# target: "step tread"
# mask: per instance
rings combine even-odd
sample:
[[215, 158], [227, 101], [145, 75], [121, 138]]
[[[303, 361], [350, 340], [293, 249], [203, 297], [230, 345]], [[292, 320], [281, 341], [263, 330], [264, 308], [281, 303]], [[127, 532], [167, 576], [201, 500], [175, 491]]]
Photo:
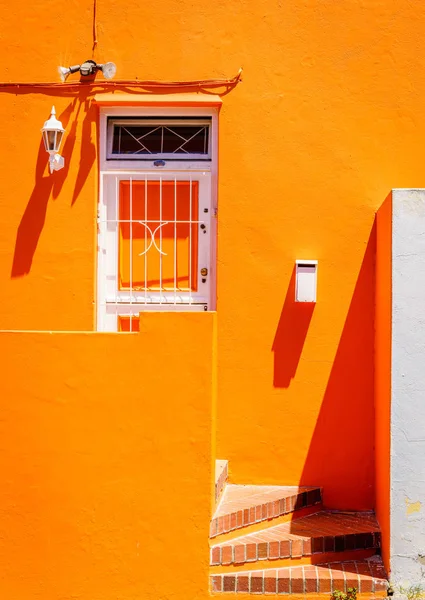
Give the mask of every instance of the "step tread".
[[386, 592], [388, 585], [387, 573], [379, 556], [374, 556], [365, 560], [324, 563], [317, 565], [302, 565], [294, 567], [273, 568], [260, 570], [243, 571], [232, 573], [215, 574], [211, 575], [211, 591], [216, 592], [228, 592], [266, 594], [270, 593], [299, 594], [329, 594], [334, 591], [346, 591], [351, 587], [356, 587], [359, 593], [382, 593]]
[[247, 562], [255, 562], [259, 560], [275, 560], [281, 558], [297, 558], [323, 552], [340, 552], [368, 548], [376, 548], [380, 546], [380, 529], [374, 513], [320, 511], [320, 512], [261, 530], [255, 533], [246, 534], [228, 541], [216, 544], [211, 547], [211, 565], [241, 564]]

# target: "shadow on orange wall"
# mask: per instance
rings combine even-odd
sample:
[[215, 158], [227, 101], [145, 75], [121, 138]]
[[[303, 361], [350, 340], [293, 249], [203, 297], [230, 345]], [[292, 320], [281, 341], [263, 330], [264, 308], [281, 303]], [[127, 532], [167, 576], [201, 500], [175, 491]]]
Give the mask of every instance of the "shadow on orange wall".
[[[82, 98], [76, 98], [58, 117], [66, 127], [71, 115], [77, 107], [71, 126], [66, 130], [64, 146], [60, 153], [65, 157], [65, 168], [53, 174], [47, 172], [47, 156], [42, 139], [40, 143], [36, 163], [35, 184], [18, 228], [11, 272], [11, 278], [16, 278], [24, 276], [30, 272], [33, 259], [45, 221], [48, 202], [51, 195], [54, 200], [58, 197], [69, 171], [76, 139], [79, 112], [84, 101], [86, 109], [88, 108], [87, 94], [85, 91]], [[90, 120], [93, 114], [87, 110], [87, 115], [83, 122], [83, 139], [87, 138], [87, 143], [81, 144], [81, 156], [71, 203], [73, 205], [82, 189], [95, 161], [96, 149], [91, 139], [90, 130]]]
[[[84, 186], [85, 183], [91, 172], [96, 159], [96, 145], [92, 139], [92, 122], [96, 122], [97, 118], [97, 110], [95, 105], [86, 98], [84, 106], [85, 111], [85, 116], [82, 125], [80, 160], [74, 190], [72, 195], [71, 206], [75, 203]], [[82, 101], [79, 106], [79, 110], [82, 105]], [[77, 121], [77, 115], [75, 118], [75, 124]]]
[[376, 224], [374, 223], [370, 235], [337, 351], [300, 480], [300, 485], [319, 485], [323, 487], [324, 503], [329, 508], [362, 510], [374, 508], [374, 331]]
[[49, 175], [43, 176], [46, 166], [46, 154], [43, 142], [41, 139], [40, 143], [36, 166], [36, 180], [35, 185], [18, 228], [11, 272], [11, 278], [16, 278], [29, 274], [34, 254], [45, 222], [48, 201], [54, 186], [60, 189], [62, 186], [66, 176], [65, 170], [59, 172], [53, 176]]
[[272, 348], [274, 355], [274, 369], [273, 386], [279, 388], [288, 388], [296, 373], [298, 365], [314, 309], [315, 303], [301, 303], [295, 302], [295, 267], [294, 267], [273, 343]]

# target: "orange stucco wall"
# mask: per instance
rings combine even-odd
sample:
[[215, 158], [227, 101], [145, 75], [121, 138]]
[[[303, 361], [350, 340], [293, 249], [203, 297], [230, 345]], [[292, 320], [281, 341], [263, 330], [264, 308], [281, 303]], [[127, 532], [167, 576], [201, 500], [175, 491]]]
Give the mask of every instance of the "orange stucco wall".
[[[240, 483], [323, 484], [325, 503], [335, 508], [372, 508], [375, 502], [374, 427], [374, 367], [375, 213], [392, 187], [425, 186], [423, 163], [425, 72], [421, 67], [425, 15], [416, 2], [381, 0], [364, 2], [302, 1], [165, 0], [161, 3], [97, 0], [98, 61], [115, 60], [119, 78], [184, 80], [232, 76], [243, 65], [244, 81], [222, 97], [219, 142], [218, 283], [217, 364], [210, 365], [209, 316], [202, 314], [207, 334], [199, 323], [186, 334], [183, 316], [162, 315], [152, 341], [159, 345], [167, 329], [180, 346], [187, 341], [188, 360], [171, 369], [179, 381], [193, 384], [191, 361], [217, 373], [217, 420], [213, 424], [217, 457], [229, 459], [231, 480]], [[0, 329], [93, 330], [95, 311], [96, 204], [98, 199], [98, 111], [90, 89], [78, 91], [0, 88], [0, 215]], [[74, 484], [82, 478], [72, 460], [89, 460], [53, 427], [61, 418], [60, 406], [40, 400], [37, 389], [72, 390], [80, 406], [72, 421], [81, 428], [87, 389], [100, 404], [103, 393], [110, 407], [123, 395], [131, 403], [132, 386], [117, 381], [111, 389], [99, 374], [98, 349], [121, 344], [126, 351], [137, 347], [146, 360], [127, 368], [121, 355], [123, 373], [140, 382], [155, 366], [140, 338], [65, 335], [47, 339], [40, 353], [31, 337], [3, 337], [2, 349], [18, 387], [17, 416], [10, 412], [2, 460], [12, 476], [13, 464], [24, 469], [14, 483], [13, 494], [29, 506], [27, 483], [41, 473], [56, 482], [50, 489], [52, 506], [58, 493], [69, 510], [78, 504], [73, 485], [61, 491], [66, 473], [48, 463], [55, 448], [66, 454]], [[93, 2], [3, 2], [1, 43], [7, 59], [0, 62], [0, 81], [55, 81], [57, 64], [76, 64], [92, 56]], [[42, 539], [53, 558], [63, 548], [50, 532], [59, 530], [58, 518], [40, 502], [34, 506], [40, 513], [23, 538], [19, 513], [8, 523], [8, 582], [27, 564], [26, 578], [48, 582], [69, 576], [68, 564], [28, 566]], [[39, 131], [53, 103], [66, 129], [63, 150], [67, 168], [50, 177]], [[18, 424], [21, 438], [27, 436], [24, 413], [35, 406], [46, 411], [57, 443], [28, 438], [22, 452], [31, 457], [34, 444], [42, 443], [37, 461], [27, 464], [14, 444], [13, 428]], [[318, 301], [314, 307], [293, 305], [293, 266], [297, 258], [319, 259]], [[86, 550], [82, 541], [70, 563], [72, 572], [92, 583], [99, 574], [106, 584], [97, 597], [112, 597], [121, 582], [111, 568], [113, 543], [104, 550], [111, 560], [79, 574]], [[59, 376], [68, 352], [86, 357], [81, 385], [65, 384]], [[32, 387], [19, 377], [19, 354], [32, 350], [25, 363], [32, 374]], [[151, 415], [165, 432], [161, 444], [173, 427], [162, 410]], [[123, 468], [129, 479], [138, 474], [134, 462], [128, 467], [124, 455], [108, 477]], [[16, 391], [7, 377], [10, 393], [1, 396], [9, 411], [14, 410]], [[87, 452], [93, 452], [88, 439], [101, 439], [93, 422], [84, 433]], [[109, 465], [106, 447], [87, 472]], [[106, 519], [104, 544], [115, 531], [115, 521]], [[145, 585], [134, 561], [134, 586]], [[168, 386], [156, 403], [157, 408], [170, 399]], [[204, 473], [200, 467], [193, 474], [203, 482], [211, 466]], [[169, 377], [168, 365], [161, 357], [160, 370]], [[95, 489], [90, 487], [89, 506], [95, 506]], [[61, 340], [64, 352], [47, 340]], [[166, 523], [175, 531], [170, 514]]]
[[[141, 334], [53, 333], [0, 333], [0, 350], [2, 358], [0, 440], [0, 469], [3, 479], [0, 488], [0, 597], [55, 600], [59, 598], [97, 599], [158, 598], [202, 598], [208, 594], [208, 542], [211, 490], [211, 413], [212, 399], [211, 352], [214, 314], [168, 316], [149, 314], [141, 320]], [[169, 327], [183, 344], [177, 348]]]
[[375, 345], [375, 408], [377, 417], [375, 431], [375, 448], [376, 458], [375, 465], [376, 487], [376, 514], [381, 527], [382, 545], [382, 555], [388, 572], [390, 572], [390, 480], [391, 406], [391, 333], [392, 311], [392, 197], [390, 193], [380, 208], [377, 214], [376, 290]]

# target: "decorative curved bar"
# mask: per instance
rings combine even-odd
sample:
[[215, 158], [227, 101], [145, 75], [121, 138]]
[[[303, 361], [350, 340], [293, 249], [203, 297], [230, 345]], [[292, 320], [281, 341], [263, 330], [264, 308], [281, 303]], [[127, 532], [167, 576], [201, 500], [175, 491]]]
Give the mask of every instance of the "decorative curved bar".
[[141, 225], [145, 226], [145, 227], [149, 232], [151, 236], [151, 239], [148, 246], [143, 252], [139, 253], [139, 256], [145, 255], [150, 249], [153, 244], [159, 253], [165, 256], [168, 254], [164, 252], [157, 246], [155, 239], [155, 235], [158, 230], [163, 226], [169, 223], [169, 222], [160, 223], [155, 229], [156, 230], [152, 231], [148, 224], [142, 221], [138, 221]]

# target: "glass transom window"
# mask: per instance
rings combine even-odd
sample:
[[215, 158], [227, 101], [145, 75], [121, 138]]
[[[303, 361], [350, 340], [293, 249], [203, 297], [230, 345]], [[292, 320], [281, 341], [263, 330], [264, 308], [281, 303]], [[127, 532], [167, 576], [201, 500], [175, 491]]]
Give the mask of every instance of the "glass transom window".
[[211, 119], [189, 119], [181, 118], [172, 120], [159, 118], [141, 118], [129, 120], [121, 120], [110, 119], [108, 123], [109, 133], [108, 159], [123, 159], [154, 160], [163, 159], [186, 160], [211, 160], [210, 143], [210, 135]]

